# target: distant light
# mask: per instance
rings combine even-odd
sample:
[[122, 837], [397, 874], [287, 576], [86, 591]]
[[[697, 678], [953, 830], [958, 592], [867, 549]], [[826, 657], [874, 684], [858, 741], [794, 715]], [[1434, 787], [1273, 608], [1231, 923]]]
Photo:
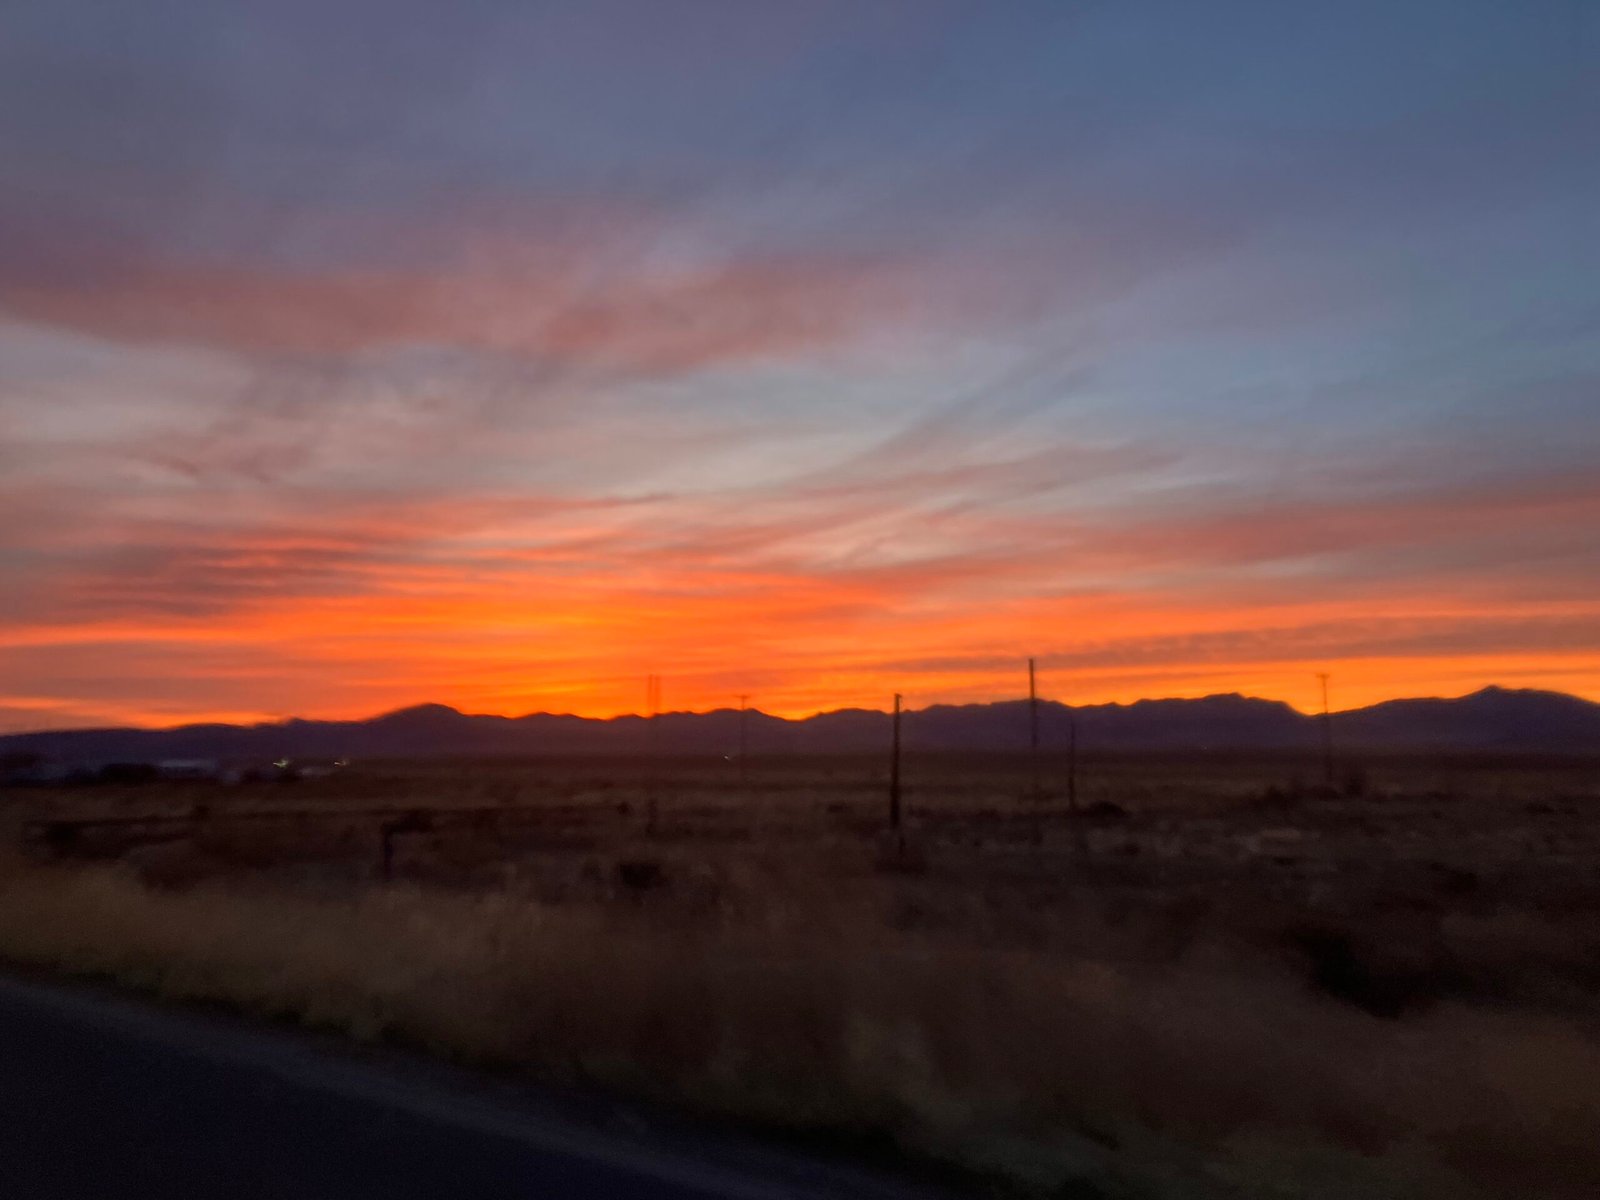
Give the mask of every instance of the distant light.
[[290, 760], [286, 759], [282, 759], [276, 760], [273, 765], [281, 769], [286, 768], [290, 765]]

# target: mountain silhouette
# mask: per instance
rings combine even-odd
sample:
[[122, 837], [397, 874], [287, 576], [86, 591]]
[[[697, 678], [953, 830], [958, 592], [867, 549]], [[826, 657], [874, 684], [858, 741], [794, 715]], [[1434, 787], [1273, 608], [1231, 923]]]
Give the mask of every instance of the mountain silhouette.
[[[212, 758], [231, 761], [349, 756], [371, 758], [447, 755], [725, 755], [738, 750], [741, 715], [736, 709], [662, 713], [653, 721], [634, 715], [603, 719], [544, 713], [515, 717], [465, 714], [445, 705], [423, 704], [359, 721], [301, 720], [243, 726], [206, 723], [167, 729], [95, 729], [19, 734], [0, 738], [0, 754], [34, 754], [72, 762], [145, 761], [168, 758]], [[1562, 693], [1492, 687], [1461, 698], [1398, 699], [1333, 715], [1333, 737], [1342, 751], [1373, 750], [1600, 753], [1600, 705]], [[1042, 701], [1039, 708], [1040, 745], [1049, 752], [1065, 748], [1075, 723], [1078, 747], [1087, 750], [1288, 750], [1320, 747], [1321, 721], [1279, 702], [1229, 694], [1193, 699], [1166, 699], [1076, 707]], [[984, 704], [936, 705], [904, 714], [903, 743], [911, 751], [1021, 751], [1030, 744], [1027, 701], [1004, 701]], [[888, 744], [890, 716], [874, 710], [843, 709], [789, 720], [752, 710], [745, 717], [749, 751], [755, 754], [876, 753]]]

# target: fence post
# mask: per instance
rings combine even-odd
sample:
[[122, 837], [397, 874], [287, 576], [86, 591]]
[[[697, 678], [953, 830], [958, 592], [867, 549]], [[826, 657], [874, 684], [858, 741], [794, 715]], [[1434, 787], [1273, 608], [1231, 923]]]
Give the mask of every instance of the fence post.
[[432, 815], [422, 810], [413, 810], [400, 816], [386, 820], [381, 824], [381, 854], [380, 861], [381, 877], [384, 882], [391, 882], [393, 872], [394, 840], [396, 834], [405, 833], [426, 832], [436, 828]]
[[381, 826], [380, 875], [381, 880], [386, 883], [392, 881], [393, 854], [394, 850], [393, 838], [397, 828], [398, 822], [391, 820], [383, 822]]

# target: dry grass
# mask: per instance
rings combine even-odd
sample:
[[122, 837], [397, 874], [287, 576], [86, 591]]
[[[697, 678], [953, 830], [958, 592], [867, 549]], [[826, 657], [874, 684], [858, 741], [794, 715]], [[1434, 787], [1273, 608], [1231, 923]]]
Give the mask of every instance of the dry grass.
[[423, 1047], [471, 1063], [503, 1065], [792, 1128], [890, 1135], [899, 1146], [1055, 1194], [1071, 1180], [1087, 1180], [1108, 1195], [1311, 1197], [1594, 1197], [1600, 1186], [1600, 1034], [1578, 1018], [1441, 1006], [1415, 1018], [1390, 1022], [1313, 994], [1289, 975], [1197, 951], [1167, 964], [1138, 966], [916, 930], [854, 897], [789, 894], [703, 920], [645, 906], [555, 906], [503, 891], [472, 894], [411, 886], [369, 886], [318, 895], [280, 884], [217, 880], [179, 891], [151, 889], [126, 867], [44, 868], [13, 863], [0, 868], [0, 956], [105, 977], [170, 998], [226, 1001], [248, 1012]]
[[[221, 1000], [258, 1013], [794, 1129], [876, 1137], [1044, 1195], [1431, 1198], [1600, 1196], [1600, 773], [1593, 764], [1372, 762], [1358, 796], [1293, 784], [1291, 761], [1198, 758], [1090, 763], [1081, 799], [1113, 807], [1078, 839], [1064, 821], [1041, 821], [1016, 760], [913, 762], [908, 772], [909, 858], [884, 854], [880, 762], [764, 763], [748, 788], [727, 763], [384, 763], [305, 787], [90, 789], [19, 797], [12, 819], [211, 811], [189, 841], [150, 845], [148, 835], [87, 836], [59, 854], [121, 865], [0, 865], [0, 956], [107, 976], [169, 996]], [[455, 813], [393, 842], [394, 886], [376, 885], [380, 823], [370, 806]]]

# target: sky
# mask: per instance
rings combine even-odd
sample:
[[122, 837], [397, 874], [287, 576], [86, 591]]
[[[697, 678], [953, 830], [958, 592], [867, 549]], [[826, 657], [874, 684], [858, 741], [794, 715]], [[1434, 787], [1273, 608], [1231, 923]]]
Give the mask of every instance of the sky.
[[777, 714], [1016, 697], [1036, 656], [1043, 694], [1076, 704], [1239, 691], [1314, 709], [1327, 671], [1336, 707], [1499, 684], [1600, 694], [1600, 8], [1580, 0], [1416, 0], [1326, 3], [1058, 0], [454, 0], [9, 1], [0, 29], [0, 729], [366, 715], [429, 700], [479, 712], [640, 712], [651, 672], [673, 709], [751, 704]]

